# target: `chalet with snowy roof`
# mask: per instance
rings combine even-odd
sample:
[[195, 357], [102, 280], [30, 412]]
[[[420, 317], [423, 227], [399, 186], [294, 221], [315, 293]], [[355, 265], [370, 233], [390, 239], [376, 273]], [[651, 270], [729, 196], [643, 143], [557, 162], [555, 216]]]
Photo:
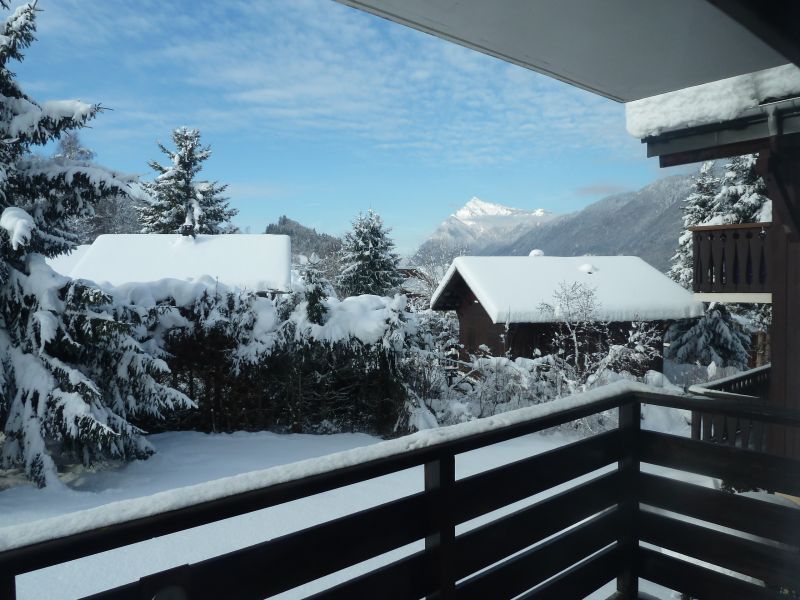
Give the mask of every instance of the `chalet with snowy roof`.
[[[703, 304], [694, 300], [690, 293], [638, 257], [616, 256], [548, 257], [535, 250], [530, 256], [464, 256], [455, 259], [432, 297], [431, 307], [435, 310], [456, 310], [459, 319], [460, 341], [467, 352], [474, 353], [485, 345], [493, 355], [531, 356], [536, 348], [546, 351], [559, 315], [559, 308], [553, 297], [561, 285], [582, 284], [594, 290], [595, 300], [594, 319], [611, 323], [610, 331], [626, 331], [631, 321], [648, 321], [664, 325], [669, 321], [703, 315]], [[554, 306], [555, 311], [547, 311], [544, 305]]]
[[178, 280], [194, 282], [211, 280], [229, 287], [265, 294], [288, 291], [290, 286], [291, 252], [290, 237], [283, 235], [247, 234], [185, 236], [178, 234], [111, 234], [99, 236], [89, 247], [81, 247], [79, 260], [63, 275], [114, 286], [132, 283], [149, 283], [164, 280]]

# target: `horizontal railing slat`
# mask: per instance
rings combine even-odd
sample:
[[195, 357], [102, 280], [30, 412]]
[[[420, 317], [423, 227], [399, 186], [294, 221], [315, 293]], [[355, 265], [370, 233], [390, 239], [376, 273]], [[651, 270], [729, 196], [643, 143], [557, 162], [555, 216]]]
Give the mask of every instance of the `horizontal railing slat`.
[[616, 542], [619, 533], [620, 519], [617, 509], [612, 509], [537, 546], [488, 569], [460, 584], [456, 590], [456, 597], [460, 600], [482, 600], [488, 598], [511, 598], [520, 594], [572, 566], [577, 562]]
[[[426, 518], [433, 494], [422, 492], [311, 527], [265, 542], [186, 566], [182, 584], [203, 597], [258, 600], [293, 588], [425, 537], [433, 528]], [[165, 580], [168, 573], [150, 575], [147, 579]], [[115, 598], [116, 590], [110, 590], [107, 597]], [[144, 587], [147, 583], [144, 579], [139, 587]]]
[[740, 573], [771, 583], [796, 588], [800, 587], [800, 554], [797, 550], [792, 551], [726, 533], [642, 509], [638, 521], [640, 540], [664, 548]]
[[[441, 519], [438, 492], [432, 489], [204, 561], [158, 573], [92, 598], [149, 598], [171, 582], [183, 587], [192, 597], [261, 598], [294, 588], [414, 542], [442, 534], [452, 535], [452, 527], [624, 459], [633, 449], [644, 462], [800, 495], [800, 461], [645, 431], [624, 444], [620, 430], [614, 430], [448, 484], [447, 519]], [[617, 541], [630, 534], [630, 520], [620, 520], [618, 505], [630, 491], [615, 470], [459, 535], [447, 548], [434, 547], [402, 558], [319, 593], [314, 598], [417, 598], [446, 590], [448, 581], [462, 579], [456, 591], [460, 597], [500, 597], [522, 593], [525, 598], [578, 598], [592, 592], [620, 574], [630, 554], [621, 550]], [[1, 553], [0, 573], [21, 573], [268, 507], [410, 468], [545, 429], [633, 402], [645, 403], [800, 427], [800, 413], [722, 400], [702, 399], [636, 391], [566, 408], [513, 424], [284, 483]], [[640, 540], [786, 587], [800, 588], [800, 552], [657, 514], [645, 507], [634, 520]], [[644, 473], [638, 478], [638, 500], [644, 504], [784, 543], [797, 543], [794, 533], [800, 525], [799, 511]], [[763, 590], [765, 594], [740, 597], [772, 597], [761, 587], [641, 548], [638, 563], [640, 571], [673, 583], [680, 577], [708, 577], [707, 582], [685, 584], [701, 596], [713, 589], [741, 593]]]
[[771, 423], [796, 427], [800, 427], [800, 411], [796, 410], [759, 404], [741, 403], [737, 401], [730, 401], [692, 396], [669, 395], [653, 393], [637, 392], [637, 396], [643, 403], [718, 415], [734, 416], [766, 423]]
[[581, 476], [620, 460], [624, 451], [622, 434], [616, 429], [589, 438], [459, 480], [455, 484], [456, 503], [453, 509], [456, 523], [461, 523]]
[[306, 600], [350, 600], [358, 598], [379, 598], [383, 600], [416, 600], [435, 591], [435, 584], [430, 577], [426, 577], [427, 556], [425, 551], [421, 551], [379, 568], [311, 596]]
[[641, 461], [658, 465], [720, 478], [737, 483], [745, 483], [771, 491], [796, 495], [800, 495], [800, 460], [761, 453], [754, 451], [698, 441], [672, 435], [657, 433], [650, 431], [642, 431], [640, 435]]
[[621, 495], [622, 476], [616, 471], [595, 478], [587, 482], [462, 534], [455, 539], [455, 577], [459, 580], [506, 557], [591, 516], [617, 504]]
[[587, 403], [569, 407], [527, 420], [440, 443], [286, 482], [108, 526], [0, 552], [0, 573], [22, 573], [43, 568], [131, 544], [255, 511], [417, 466], [436, 459], [444, 452], [459, 454], [553, 427], [620, 406], [633, 400], [635, 394], [626, 392]]
[[143, 595], [140, 583], [139, 581], [84, 597], [80, 600], [141, 600]]
[[748, 533], [788, 544], [800, 545], [800, 510], [765, 501], [733, 494], [647, 473], [640, 473], [640, 501], [643, 503]]
[[777, 600], [785, 597], [758, 585], [672, 557], [648, 548], [640, 548], [640, 577], [670, 589], [687, 594], [699, 600], [714, 600], [722, 598], [729, 600]]
[[559, 600], [583, 598], [617, 577], [621, 571], [622, 563], [622, 553], [620, 547], [616, 544], [605, 549], [583, 562], [570, 568], [539, 587], [519, 597], [518, 600]]
[[[434, 527], [426, 518], [433, 494], [423, 492], [292, 533], [285, 536], [191, 565], [193, 583], [212, 597], [261, 599], [290, 589], [425, 537]], [[279, 573], [281, 577], [269, 577], [264, 568], [272, 572]]]

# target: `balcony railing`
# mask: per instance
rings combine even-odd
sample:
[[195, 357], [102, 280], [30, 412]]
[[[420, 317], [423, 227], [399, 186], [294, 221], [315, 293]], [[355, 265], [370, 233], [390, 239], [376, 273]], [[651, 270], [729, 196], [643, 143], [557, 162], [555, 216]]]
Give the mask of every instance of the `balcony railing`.
[[[707, 414], [694, 411], [692, 415], [692, 438], [756, 450], [766, 450], [765, 426], [763, 422], [735, 415]], [[693, 386], [689, 391], [708, 397], [746, 405], [765, 405], [769, 396], [771, 365], [765, 365], [739, 374], [700, 385]]]
[[[91, 597], [95, 599], [210, 598], [266, 598], [417, 541], [424, 548], [318, 593], [313, 598], [542, 598], [580, 599], [616, 579], [616, 598], [638, 598], [639, 577], [698, 598], [776, 598], [780, 593], [800, 591], [800, 511], [759, 499], [734, 495], [653, 472], [652, 465], [713, 477], [748, 482], [763, 489], [800, 495], [800, 461], [641, 429], [640, 406], [644, 403], [800, 427], [798, 413], [726, 401], [657, 394], [625, 384], [607, 390], [445, 429], [395, 443], [396, 454], [361, 461], [357, 450], [339, 455], [342, 468], [93, 530], [77, 531], [68, 536], [0, 552], [0, 596], [13, 598], [16, 575], [418, 466], [424, 465], [424, 491], [214, 558], [144, 577], [138, 581]], [[455, 461], [463, 453], [614, 409], [619, 411], [619, 426], [568, 445], [470, 476], [456, 478]], [[497, 516], [493, 511], [550, 490], [549, 496]], [[483, 515], [494, 519], [456, 534], [456, 526]], [[553, 495], [553, 487], [572, 483]]]
[[693, 288], [695, 293], [733, 293], [738, 294], [771, 293], [770, 276], [768, 267], [769, 261], [767, 254], [767, 237], [771, 223], [700, 226], [689, 228], [693, 235]]

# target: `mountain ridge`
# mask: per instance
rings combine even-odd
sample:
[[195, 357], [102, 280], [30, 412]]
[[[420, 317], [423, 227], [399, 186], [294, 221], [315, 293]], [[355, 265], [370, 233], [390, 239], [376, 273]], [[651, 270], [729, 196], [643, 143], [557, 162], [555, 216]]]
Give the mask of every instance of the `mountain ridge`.
[[692, 176], [687, 174], [664, 177], [634, 191], [609, 195], [576, 212], [559, 214], [539, 209], [531, 210], [517, 209], [473, 198], [463, 207], [448, 217], [419, 248], [417, 256], [432, 246], [447, 244], [460, 251], [478, 255], [527, 255], [532, 249], [542, 249], [545, 254], [557, 256], [593, 255], [638, 255], [659, 270], [667, 271], [682, 228], [682, 202], [690, 191]]

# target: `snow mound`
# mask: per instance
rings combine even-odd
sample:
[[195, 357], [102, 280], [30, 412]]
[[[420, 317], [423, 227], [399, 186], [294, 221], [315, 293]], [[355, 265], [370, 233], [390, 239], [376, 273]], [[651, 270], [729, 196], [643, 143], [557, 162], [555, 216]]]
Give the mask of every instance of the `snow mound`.
[[[405, 310], [407, 301], [405, 295], [397, 295], [392, 298], [373, 295], [359, 295], [343, 299], [329, 298], [324, 302], [327, 309], [324, 325], [315, 324], [308, 320], [306, 312], [306, 303], [301, 303], [293, 313], [292, 320], [297, 324], [296, 335], [298, 339], [307, 336], [320, 341], [329, 342], [339, 342], [355, 338], [365, 344], [376, 344], [380, 342], [386, 347], [402, 341], [400, 337], [396, 339], [386, 339], [386, 335], [391, 331], [391, 325], [398, 322]], [[399, 331], [397, 336], [403, 336]]]
[[800, 68], [790, 64], [725, 79], [631, 102], [626, 104], [627, 131], [636, 138], [643, 138], [656, 135], [666, 131], [731, 120], [739, 116], [745, 111], [767, 101], [772, 101], [800, 95]]
[[584, 263], [578, 267], [578, 270], [584, 273], [588, 274], [592, 274], [598, 271], [597, 267], [590, 263]]
[[0, 226], [8, 232], [13, 249], [17, 250], [20, 246], [24, 246], [29, 242], [31, 234], [35, 228], [35, 223], [32, 217], [24, 210], [18, 207], [7, 207], [0, 216]]
[[542, 250], [538, 249], [533, 249], [529, 254], [530, 257], [539, 257], [544, 256], [544, 252]]

